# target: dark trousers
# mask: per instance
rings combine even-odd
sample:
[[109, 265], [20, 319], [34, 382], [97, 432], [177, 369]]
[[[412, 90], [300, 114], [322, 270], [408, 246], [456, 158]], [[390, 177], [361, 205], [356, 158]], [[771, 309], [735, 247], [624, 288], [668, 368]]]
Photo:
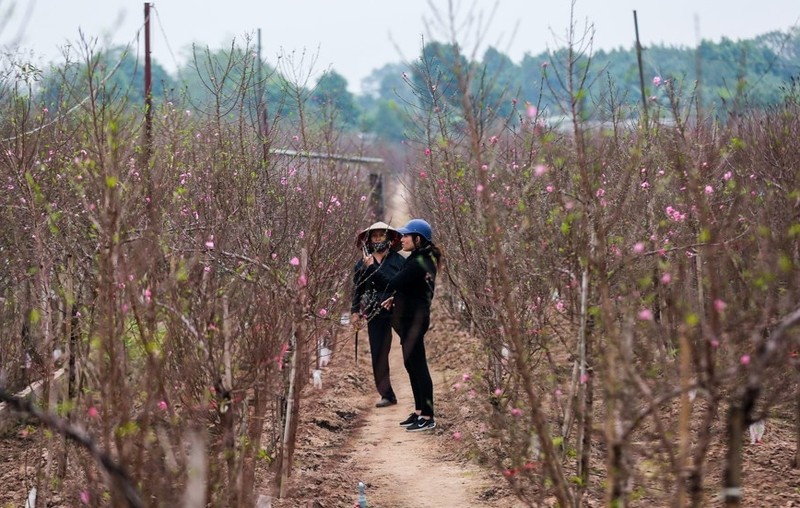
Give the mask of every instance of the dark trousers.
[[374, 379], [377, 390], [381, 397], [392, 401], [396, 401], [396, 396], [391, 386], [390, 375], [389, 356], [392, 340], [391, 314], [387, 312], [381, 311], [370, 319], [367, 326], [370, 347]]
[[399, 325], [399, 334], [401, 338], [401, 345], [403, 352], [404, 364], [409, 376], [415, 403], [415, 409], [421, 411], [422, 416], [433, 416], [433, 384], [427, 362], [424, 341], [424, 336], [430, 325], [430, 317], [420, 315], [403, 321]]

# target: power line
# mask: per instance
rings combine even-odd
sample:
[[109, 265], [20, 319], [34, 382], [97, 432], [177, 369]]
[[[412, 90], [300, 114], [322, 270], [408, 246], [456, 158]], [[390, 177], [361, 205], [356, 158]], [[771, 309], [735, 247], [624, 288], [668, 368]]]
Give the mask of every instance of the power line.
[[156, 15], [156, 19], [160, 30], [162, 35], [172, 62], [175, 66], [177, 74], [178, 80], [182, 83], [186, 82], [181, 73], [181, 67], [178, 62], [175, 56], [168, 39], [167, 35], [160, 18], [160, 14], [155, 4], [151, 4], [151, 8], [155, 11]]
[[[93, 97], [91, 94], [83, 98], [80, 102], [73, 106], [63, 113], [59, 112], [52, 120], [38, 127], [24, 133], [0, 140], [0, 143], [16, 140], [19, 136], [27, 136], [33, 134], [53, 125], [62, 119], [68, 116], [89, 101]], [[100, 80], [99, 85], [102, 86], [112, 77], [119, 68], [125, 59], [132, 44], [136, 41], [138, 49], [138, 40], [141, 32], [144, 26], [144, 22], [136, 31], [135, 35], [126, 46], [115, 66]]]

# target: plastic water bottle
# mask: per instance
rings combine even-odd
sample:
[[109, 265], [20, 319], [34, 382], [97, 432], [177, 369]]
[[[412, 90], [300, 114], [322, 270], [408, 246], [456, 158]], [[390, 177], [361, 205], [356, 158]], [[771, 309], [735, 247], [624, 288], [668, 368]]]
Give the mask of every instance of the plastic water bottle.
[[358, 482], [358, 504], [359, 508], [367, 508], [367, 503], [365, 491], [365, 484], [362, 482]]

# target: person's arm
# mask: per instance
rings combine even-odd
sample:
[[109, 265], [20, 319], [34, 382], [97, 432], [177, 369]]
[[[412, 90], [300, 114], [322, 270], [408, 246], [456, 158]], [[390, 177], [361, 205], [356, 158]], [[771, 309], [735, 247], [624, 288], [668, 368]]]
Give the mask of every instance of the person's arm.
[[385, 284], [390, 292], [395, 291], [408, 292], [414, 288], [420, 281], [424, 280], [425, 272], [422, 259], [416, 257], [406, 261], [398, 272], [393, 275], [386, 270], [381, 269], [383, 265], [377, 266], [374, 264], [368, 266], [365, 272], [366, 276], [374, 277], [377, 283], [381, 284]]

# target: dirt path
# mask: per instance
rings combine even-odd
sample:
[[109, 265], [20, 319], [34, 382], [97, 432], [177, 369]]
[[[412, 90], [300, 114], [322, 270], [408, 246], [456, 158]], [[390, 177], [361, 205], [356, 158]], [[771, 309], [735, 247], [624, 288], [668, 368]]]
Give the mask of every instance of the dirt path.
[[402, 181], [397, 177], [391, 177], [387, 183], [387, 192], [385, 200], [385, 216], [382, 220], [386, 221], [391, 225], [396, 228], [405, 224], [409, 219], [408, 205], [405, 196], [406, 188]]
[[[481, 500], [482, 493], [492, 491], [493, 481], [486, 472], [476, 465], [444, 458], [446, 445], [453, 446], [453, 437], [445, 414], [437, 417], [437, 429], [421, 432], [408, 432], [398, 424], [413, 410], [413, 397], [404, 364], [398, 336], [394, 333], [390, 361], [392, 386], [398, 398], [398, 405], [376, 409], [371, 405], [379, 398], [375, 391], [363, 423], [350, 442], [350, 466], [359, 473], [359, 479], [366, 484], [368, 505], [372, 508], [389, 508], [407, 506], [423, 508], [494, 506]], [[387, 196], [385, 218], [397, 227], [409, 220], [408, 206], [405, 195], [406, 187], [397, 179], [393, 179]], [[449, 385], [442, 371], [431, 365], [431, 373], [434, 385], [434, 399], [447, 396]], [[506, 501], [505, 506], [512, 506]]]
[[[481, 493], [491, 487], [490, 481], [477, 466], [442, 459], [439, 450], [443, 440], [453, 438], [441, 425], [432, 431], [408, 432], [398, 424], [413, 410], [413, 399], [399, 344], [399, 339], [395, 334], [390, 359], [392, 385], [399, 401], [397, 405], [384, 408], [372, 408], [365, 417], [364, 424], [352, 442], [352, 464], [361, 472], [361, 479], [367, 486], [367, 499], [371, 508], [410, 506], [419, 507], [465, 507], [482, 505], [479, 497]], [[438, 370], [432, 370], [435, 394], [445, 390], [444, 376]]]

